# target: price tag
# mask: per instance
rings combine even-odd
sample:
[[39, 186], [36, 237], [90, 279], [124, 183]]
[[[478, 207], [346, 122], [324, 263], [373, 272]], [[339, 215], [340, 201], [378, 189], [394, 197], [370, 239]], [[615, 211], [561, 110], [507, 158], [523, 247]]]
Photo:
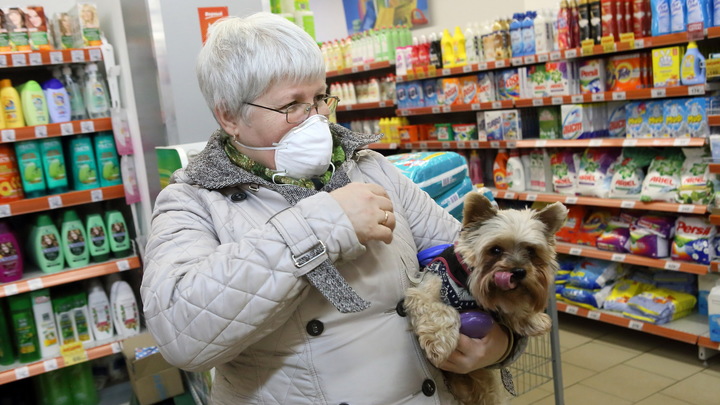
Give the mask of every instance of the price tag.
[[7, 67], [7, 55], [0, 55], [0, 67]]
[[50, 52], [49, 55], [50, 63], [53, 64], [60, 64], [64, 62], [64, 60], [62, 52], [57, 51], [55, 52]]
[[630, 49], [633, 49], [635, 46], [635, 37], [634, 32], [631, 32], [627, 33], [622, 33], [619, 38], [621, 43], [627, 43]]
[[479, 142], [475, 141], [471, 141], [470, 144], [470, 148], [473, 149], [478, 149], [480, 146]]
[[666, 89], [664, 88], [653, 88], [651, 91], [651, 97], [653, 98], [657, 98], [666, 97]]
[[503, 198], [508, 199], [514, 199], [516, 195], [515, 192], [505, 192]]
[[552, 51], [549, 56], [550, 60], [554, 61], [559, 60], [562, 58], [562, 55], [560, 51]]
[[673, 146], [688, 146], [690, 143], [690, 138], [678, 138], [673, 140]]
[[56, 358], [51, 358], [53, 359], [45, 360], [43, 363], [43, 367], [45, 371], [46, 372], [48, 372], [58, 369], [58, 363]]
[[102, 189], [93, 189], [90, 194], [91, 196], [91, 201], [94, 202], [102, 201], [104, 198]]
[[525, 64], [531, 64], [535, 63], [535, 55], [526, 55], [528, 56], [524, 56], [523, 60]]
[[122, 272], [125, 271], [130, 270], [130, 266], [131, 267], [128, 261], [129, 260], [120, 260], [116, 262], [116, 265], [118, 269], [118, 271]]
[[[351, 105], [347, 105], [343, 108], [347, 111], [351, 111], [353, 108], [353, 106]], [[81, 123], [81, 130], [84, 134], [83, 126], [82, 124], [86, 122], [84, 121], [82, 122]]]
[[492, 104], [492, 109], [498, 109], [502, 108], [502, 102], [500, 101], [493, 101]]
[[420, 146], [421, 149], [427, 149], [428, 147], [427, 142], [420, 142], [419, 146]]
[[565, 51], [565, 58], [575, 58], [578, 56], [577, 49], [569, 49]]
[[18, 67], [22, 67], [27, 66], [27, 58], [26, 54], [22, 53], [15, 53], [11, 55], [12, 64], [13, 66]]
[[89, 49], [88, 52], [90, 61], [98, 61], [102, 59], [102, 57], [101, 50], [96, 48], [94, 49]]
[[514, 66], [522, 65], [523, 62], [522, 57], [513, 57], [511, 60], [511, 64]]
[[637, 146], [638, 142], [637, 139], [625, 139], [624, 141], [623, 139], [622, 146], [625, 147], [633, 147]]
[[581, 52], [583, 56], [593, 55], [594, 51], [594, 47], [595, 43], [593, 39], [586, 39], [588, 40], [583, 40], [581, 43]]
[[488, 68], [488, 63], [486, 62], [479, 62], [478, 65], [478, 70], [487, 70]]
[[451, 69], [447, 68], [443, 68], [442, 70], [442, 74], [443, 76], [447, 76], [451, 74]]
[[678, 262], [666, 261], [663, 269], [676, 271], [680, 270], [681, 265]]
[[688, 40], [699, 40], [704, 39], [704, 22], [695, 22], [693, 23], [687, 23], [687, 30]]
[[624, 262], [626, 258], [626, 255], [624, 254], [614, 253], [613, 255], [612, 253], [611, 260], [613, 261], [620, 262]]
[[384, 100], [379, 102], [379, 108], [382, 108], [387, 107], [387, 101]]
[[526, 198], [527, 201], [536, 201], [537, 199], [537, 194], [531, 193], [532, 194], [528, 194]]
[[591, 139], [589, 142], [589, 146], [592, 147], [599, 147], [603, 145], [603, 139]]
[[[80, 124], [81, 131], [82, 133], [86, 133], [95, 132], [94, 123], [93, 121], [81, 121]], [[348, 106], [348, 110], [350, 110], [352, 106]]]
[[589, 311], [587, 316], [589, 319], [598, 320], [600, 319], [601, 313], [602, 312], [596, 311]]
[[0, 205], [0, 217], [7, 217], [12, 215], [10, 205], [8, 204], [2, 204], [4, 205]]
[[592, 101], [596, 102], [605, 100], [605, 94], [603, 93], [593, 93], [591, 97]]
[[65, 344], [61, 346], [61, 354], [63, 358], [65, 366], [68, 366], [83, 362], [88, 360], [87, 353], [83, 348], [82, 342], [76, 342]]
[[556, 97], [552, 97], [551, 101], [553, 105], [559, 105], [563, 104], [563, 97], [561, 96], [554, 96]]
[[0, 132], [0, 136], [2, 140], [2, 142], [14, 142], [16, 139], [16, 134], [14, 129], [6, 129], [1, 131]]
[[634, 209], [636, 205], [636, 201], [626, 200], [622, 200], [624, 201], [621, 201], [620, 207], [626, 209]]
[[48, 204], [50, 209], [55, 209], [63, 207], [62, 198], [60, 195], [54, 195], [56, 196], [52, 196], [48, 197]]
[[493, 148], [500, 148], [500, 142], [498, 141], [490, 141], [490, 147]]
[[424, 69], [418, 68], [417, 72], [416, 70], [416, 75], [418, 79], [425, 79], [427, 76]]
[[14, 372], [16, 380], [19, 380], [30, 377], [30, 372], [28, 367], [27, 366], [23, 366], [15, 369], [14, 368]]
[[507, 65], [507, 63], [505, 59], [503, 59], [495, 61], [495, 67], [498, 68], [506, 67]]
[[581, 94], [577, 94], [579, 95], [572, 95], [571, 98], [571, 102], [574, 103], [583, 103], [584, 101], [584, 96]]
[[644, 323], [640, 321], [634, 320], [630, 320], [628, 324], [628, 327], [631, 329], [638, 330], [642, 330], [643, 328]]
[[371, 66], [368, 64], [364, 64], [363, 67], [363, 71], [366, 71], [371, 70]]
[[410, 111], [406, 109], [400, 109], [402, 110], [398, 110], [400, 111], [400, 115], [402, 116], [406, 116], [410, 115]]
[[121, 350], [122, 349], [121, 346], [120, 342], [113, 342], [111, 345], [111, 350], [113, 354], [119, 353]]
[[705, 92], [705, 86], [703, 85], [696, 85], [688, 87], [688, 95], [703, 95]]
[[444, 113], [448, 113], [452, 111], [452, 107], [450, 106], [444, 106], [443, 105], [442, 110]]
[[682, 213], [691, 213], [694, 211], [695, 207], [694, 205], [690, 204], [680, 204], [678, 207], [678, 208], [677, 212]]
[[389, 145], [389, 149], [397, 149], [398, 145], [395, 143], [390, 143]]
[[549, 59], [549, 54], [545, 53], [541, 54], [538, 54], [537, 57], [537, 61], [540, 62], [547, 62]]
[[542, 148], [546, 146], [547, 144], [547, 140], [536, 140], [534, 145], [536, 146], [534, 147]]
[[643, 48], [645, 48], [645, 44], [644, 39], [638, 39], [634, 40], [634, 48], [638, 49]]
[[80, 63], [85, 62], [85, 54], [83, 50], [72, 50], [71, 53], [71, 61], [74, 63]]
[[432, 113], [435, 114], [440, 113], [440, 107], [432, 107], [431, 110]]
[[351, 69], [351, 73], [357, 73], [359, 70], [360, 69], [356, 66], [352, 66]]
[[623, 91], [617, 91], [612, 93], [612, 99], [616, 101], [619, 101], [626, 100], [626, 93]]
[[463, 73], [468, 73], [472, 71], [472, 65], [464, 65], [462, 71], [463, 69]]
[[578, 311], [578, 307], [571, 305], [567, 305], [566, 312], [570, 314], [577, 315]]
[[444, 149], [451, 149], [451, 145], [450, 142], [442, 142], [441, 144], [441, 148]]
[[612, 42], [613, 43], [601, 43], [602, 47], [604, 53], [613, 53], [617, 51], [616, 43]]
[[408, 72], [406, 76], [406, 80], [409, 81], [413, 81], [417, 78], [415, 78], [415, 73], [413, 72]]
[[437, 76], [437, 71], [435, 66], [434, 65], [430, 65], [429, 67], [428, 65], [427, 71], [428, 77], [433, 77]]
[[17, 284], [15, 283], [10, 283], [12, 284], [5, 285], [3, 288], [5, 296], [10, 296], [15, 295], [19, 293], [19, 289]]
[[567, 204], [576, 204], [578, 202], [578, 198], [576, 197], [572, 197], [568, 196], [570, 197], [566, 197], [565, 202]]
[[60, 124], [61, 134], [62, 135], [70, 135], [74, 133], [74, 130], [72, 122], [68, 122]]
[[30, 54], [29, 55], [29, 64], [32, 66], [42, 65], [42, 55], [39, 53], [32, 53]]
[[457, 148], [460, 149], [465, 149], [466, 147], [466, 143], [463, 141], [457, 141]]
[[27, 284], [30, 290], [33, 291], [44, 288], [44, 286], [43, 279], [38, 277], [39, 278], [34, 278], [27, 281]]
[[544, 104], [544, 100], [541, 98], [533, 98], [532, 104], [534, 105], [532, 106], [543, 106]]
[[43, 138], [47, 137], [47, 126], [43, 125], [38, 125], [40, 126], [36, 126], [34, 130], [36, 139], [37, 138]]
[[506, 147], [509, 148], [516, 148], [517, 146], [517, 142], [515, 141], [509, 141], [506, 143]]
[[413, 148], [413, 144], [411, 143], [405, 143], [404, 145], [405, 149], [411, 149]]
[[471, 109], [474, 110], [480, 110], [480, 103], [472, 103], [471, 105]]
[[570, 248], [569, 253], [570, 255], [574, 255], [579, 256], [582, 254], [582, 250], [581, 248], [573, 247], [574, 248]]
[[399, 83], [404, 82], [404, 77], [402, 76], [396, 76], [396, 83]]

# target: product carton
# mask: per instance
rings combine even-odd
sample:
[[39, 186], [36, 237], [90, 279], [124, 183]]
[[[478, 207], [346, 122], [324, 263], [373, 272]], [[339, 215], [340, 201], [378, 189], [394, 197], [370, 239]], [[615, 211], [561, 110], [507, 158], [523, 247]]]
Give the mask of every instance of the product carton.
[[9, 41], [9, 45], [12, 51], [31, 51], [27, 28], [25, 22], [25, 16], [20, 7], [10, 7], [8, 8], [3, 8], [2, 13], [4, 17], [3, 25], [8, 34]]
[[652, 49], [653, 83], [654, 87], [671, 87], [680, 85], [680, 67], [683, 55], [682, 47], [677, 46], [671, 47]]
[[157, 344], [148, 332], [125, 339], [122, 343], [122, 351], [125, 358], [131, 384], [140, 405], [149, 405], [185, 393], [179, 369], [168, 364], [159, 352], [140, 359], [135, 360], [135, 349], [156, 346]]
[[579, 84], [581, 93], [597, 93], [606, 91], [606, 79], [605, 64], [603, 60], [599, 59], [588, 60], [580, 61], [578, 69], [579, 73]]
[[75, 18], [79, 25], [79, 29], [82, 39], [83, 46], [88, 47], [98, 46], [102, 45], [101, 33], [99, 20], [97, 12], [97, 6], [93, 3], [77, 3], [77, 5], [71, 9], [69, 13]]
[[22, 8], [25, 18], [30, 45], [33, 50], [47, 50], [52, 49], [49, 42], [47, 21], [43, 7], [39, 6], [31, 6]]

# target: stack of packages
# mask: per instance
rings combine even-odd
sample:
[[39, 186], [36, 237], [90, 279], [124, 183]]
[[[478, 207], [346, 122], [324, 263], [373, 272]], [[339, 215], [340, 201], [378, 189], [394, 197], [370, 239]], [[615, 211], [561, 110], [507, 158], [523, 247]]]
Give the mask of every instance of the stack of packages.
[[432, 197], [436, 202], [457, 219], [461, 220], [465, 194], [475, 189], [469, 177], [467, 162], [463, 156], [454, 152], [415, 152], [388, 156], [388, 160], [392, 163], [406, 176]]
[[622, 274], [622, 265], [618, 263], [586, 258], [573, 258], [562, 256], [559, 261], [560, 270], [556, 277], [556, 297], [561, 300], [588, 309], [595, 309], [602, 308], [605, 300], [612, 290], [612, 285]]

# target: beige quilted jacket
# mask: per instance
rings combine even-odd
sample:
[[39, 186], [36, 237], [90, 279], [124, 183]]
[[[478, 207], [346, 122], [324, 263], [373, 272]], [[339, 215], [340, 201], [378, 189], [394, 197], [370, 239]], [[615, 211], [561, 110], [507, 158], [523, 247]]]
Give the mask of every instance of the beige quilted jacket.
[[[358, 242], [351, 223], [335, 200], [327, 193], [319, 193], [290, 206], [282, 196], [243, 177], [239, 188], [223, 187], [238, 180], [216, 174], [218, 169], [241, 172], [221, 153], [211, 153], [195, 161], [214, 167], [207, 170], [179, 170], [175, 175], [175, 182], [160, 193], [157, 200], [145, 258], [146, 262], [141, 291], [148, 328], [158, 342], [162, 355], [172, 364], [189, 371], [216, 369], [212, 396], [215, 404], [453, 404], [439, 372], [426, 361], [399, 303], [418, 273], [417, 251], [454, 240], [461, 225], [375, 151], [360, 150], [343, 165], [352, 182], [375, 183], [385, 187], [393, 202], [397, 223], [391, 245], [373, 241], [364, 246]], [[305, 280], [293, 261], [286, 239], [311, 246], [319, 239], [326, 245], [329, 256], [346, 280], [372, 306], [359, 313], [341, 314]], [[358, 136], [333, 125], [333, 131], [345, 137]], [[217, 134], [212, 137], [206, 150], [218, 147]], [[355, 146], [375, 139], [359, 137]]]

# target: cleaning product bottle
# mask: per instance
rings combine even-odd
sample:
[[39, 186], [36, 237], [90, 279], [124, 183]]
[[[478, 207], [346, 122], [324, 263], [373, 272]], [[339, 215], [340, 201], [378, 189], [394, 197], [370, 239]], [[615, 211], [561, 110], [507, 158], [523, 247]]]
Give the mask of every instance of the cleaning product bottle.
[[568, 4], [569, 18], [569, 28], [570, 48], [580, 47], [579, 17], [579, 15], [576, 0], [569, 0]]
[[507, 162], [509, 158], [506, 149], [500, 149], [495, 159], [493, 167], [493, 176], [495, 188], [502, 190], [508, 189], [509, 185], [507, 179]]
[[24, 265], [19, 243], [16, 236], [5, 222], [0, 222], [0, 283], [4, 283], [14, 281], [22, 278]]
[[506, 179], [509, 190], [521, 192], [525, 190], [525, 175], [523, 166], [517, 149], [512, 149], [506, 164]]
[[43, 373], [33, 378], [34, 386], [37, 392], [36, 396], [44, 400], [37, 405], [74, 405], [70, 390], [72, 386], [74, 390], [74, 381], [70, 381], [66, 377], [67, 369], [65, 368]]
[[20, 176], [24, 193], [26, 198], [35, 198], [45, 195], [46, 191], [46, 184], [42, 167], [41, 153], [39, 147], [38, 142], [34, 141], [23, 141], [14, 143], [18, 163], [21, 176]]
[[455, 59], [453, 44], [453, 39], [448, 29], [444, 29], [441, 40], [442, 54], [442, 68], [449, 68], [454, 67]]
[[[99, 132], [93, 138], [97, 164], [100, 175], [99, 178], [101, 187], [117, 185], [122, 184], [119, 160], [115, 145], [114, 136], [109, 132]], [[379, 87], [378, 89], [378, 102], [379, 100]]]
[[85, 223], [86, 234], [88, 238], [88, 245], [90, 256], [93, 262], [101, 262], [109, 259], [110, 247], [106, 225], [101, 215], [97, 213], [92, 213], [87, 215]]
[[545, 14], [541, 12], [536, 15], [534, 21], [535, 51], [537, 54], [546, 53], [551, 50], [550, 37], [548, 30], [548, 24], [547, 20], [544, 15]]
[[15, 337], [16, 347], [18, 358], [21, 363], [25, 363], [39, 360], [41, 357], [40, 348], [38, 344], [37, 333], [34, 321], [30, 298], [29, 294], [21, 294], [8, 297], [8, 301], [11, 315], [13, 332]]
[[510, 30], [511, 46], [512, 56], [515, 57], [522, 56], [524, 51], [524, 47], [522, 33], [522, 21], [525, 15], [521, 13], [514, 13], [510, 25]]
[[706, 78], [705, 58], [699, 50], [695, 41], [689, 41], [685, 54], [682, 60], [680, 76], [681, 76], [681, 84], [686, 85], [705, 84]]
[[71, 67], [66, 65], [62, 68], [63, 82], [70, 98], [71, 114], [71, 120], [78, 120], [87, 119], [87, 114], [83, 97], [82, 90], [77, 81], [73, 78]]
[[10, 332], [4, 311], [2, 303], [0, 303], [0, 365], [9, 365], [15, 363], [15, 358], [12, 341], [10, 337]]
[[55, 297], [52, 301], [53, 309], [54, 310], [61, 345], [65, 345], [69, 343], [73, 343], [78, 341], [77, 335], [74, 324], [72, 314], [73, 304], [66, 295]]
[[121, 212], [117, 210], [108, 210], [105, 214], [105, 218], [106, 228], [110, 235], [110, 249], [113, 254], [113, 256], [118, 258], [128, 256], [132, 253], [130, 239], [125, 220]]
[[112, 285], [111, 289], [110, 300], [115, 328], [120, 337], [125, 338], [138, 334], [140, 330], [140, 324], [139, 313], [136, 300], [132, 289], [128, 283], [124, 281], [115, 281]]
[[[4, 110], [0, 110], [0, 129], [4, 129], [6, 128], [4, 118]], [[1, 105], [0, 107], [1, 109]]]
[[75, 210], [69, 209], [64, 211], [61, 217], [60, 226], [61, 245], [63, 246], [64, 254], [67, 265], [71, 268], [75, 268], [87, 266], [89, 262], [89, 250], [86, 243], [87, 237], [85, 233], [85, 228], [82, 222], [79, 218]]
[[90, 118], [95, 118], [110, 117], [110, 110], [108, 96], [106, 87], [103, 81], [99, 76], [97, 66], [95, 63], [88, 63], [85, 69], [87, 77], [85, 84], [85, 89], [84, 93], [87, 110]]
[[570, 14], [567, 2], [567, 0], [561, 0], [560, 7], [558, 13], [556, 22], [557, 26], [557, 42], [559, 50], [563, 50], [571, 48], [572, 43], [570, 37]]
[[124, 188], [126, 201], [129, 204], [140, 201], [141, 199], [133, 157], [128, 155], [123, 155], [121, 158], [121, 168], [122, 180]]
[[44, 358], [60, 356], [60, 349], [58, 333], [55, 321], [49, 289], [45, 288], [40, 290], [32, 291], [30, 295], [32, 302], [35, 323], [38, 333], [40, 348], [43, 359]]
[[26, 125], [30, 126], [41, 125], [45, 125], [49, 123], [49, 114], [45, 96], [41, 87], [36, 81], [30, 80], [19, 87], [19, 91], [22, 105], [22, 109]]
[[70, 98], [68, 93], [60, 80], [54, 78], [43, 82], [42, 87], [44, 93], [50, 120], [50, 122], [55, 123], [68, 122], [71, 118], [71, 113], [72, 111]]
[[36, 266], [46, 273], [52, 273], [64, 269], [64, 256], [63, 251], [60, 245], [60, 233], [48, 214], [41, 214], [36, 217], [35, 222], [31, 230], [28, 244], [30, 252], [30, 257]]
[[68, 367], [65, 371], [67, 381], [71, 381], [73, 389], [71, 390], [72, 402], [73, 405], [97, 405], [100, 401], [98, 397], [98, 393], [94, 381], [91, 366], [89, 362], [84, 362]]
[[588, 39], [591, 39], [590, 24], [590, 10], [588, 0], [578, 0], [578, 21], [580, 40], [581, 42]]
[[13, 87], [10, 79], [0, 80], [0, 102], [2, 106], [5, 125], [6, 128], [17, 128], [25, 126], [25, 121], [21, 105], [21, 99], [19, 94], [15, 88]]
[[72, 172], [73, 188], [76, 190], [83, 190], [95, 188], [100, 186], [97, 176], [97, 166], [91, 140], [88, 135], [83, 134], [73, 137], [68, 144], [69, 150], [70, 162], [72, 165]]
[[482, 166], [480, 161], [479, 154], [477, 150], [471, 150], [470, 155], [468, 166], [469, 176], [473, 184], [477, 186], [483, 184]]
[[68, 191], [68, 183], [66, 169], [61, 141], [57, 138], [49, 138], [38, 141], [42, 160], [43, 171], [47, 185], [48, 194], [60, 194]]
[[88, 304], [90, 315], [90, 322], [92, 331], [95, 339], [99, 341], [112, 338], [114, 336], [112, 314], [110, 308], [110, 302], [108, 297], [100, 282], [96, 279], [91, 279], [89, 283], [88, 300]]
[[467, 57], [467, 63], [470, 64], [479, 62], [477, 49], [476, 34], [469, 25], [466, 29], [464, 34], [465, 38], [465, 49]]
[[0, 144], [0, 203], [5, 203], [18, 200], [24, 198], [24, 194], [21, 186], [22, 182], [18, 170], [15, 154], [12, 147], [7, 144]]
[[594, 39], [595, 44], [601, 44], [602, 33], [601, 16], [602, 18], [601, 5], [601, 0], [589, 0], [588, 2], [590, 17], [589, 16], [590, 28], [590, 38]]
[[534, 20], [536, 17], [536, 13], [532, 11], [525, 12], [525, 17], [522, 22], [522, 40], [524, 48], [523, 55], [533, 55], [536, 53], [535, 44], [536, 43], [535, 39]]
[[78, 340], [85, 344], [92, 342], [94, 340], [92, 335], [91, 324], [87, 302], [87, 298], [82, 290], [72, 294], [68, 298], [72, 303], [72, 317], [76, 332], [77, 332]]

